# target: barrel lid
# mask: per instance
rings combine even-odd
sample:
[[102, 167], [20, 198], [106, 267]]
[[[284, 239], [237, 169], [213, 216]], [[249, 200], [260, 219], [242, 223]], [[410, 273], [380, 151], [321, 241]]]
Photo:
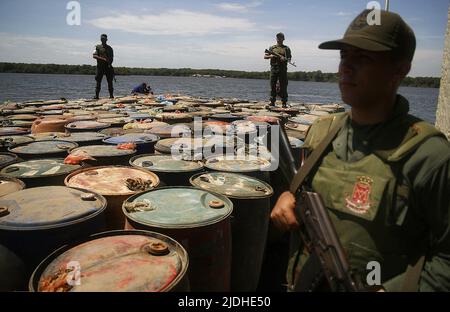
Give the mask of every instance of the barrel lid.
[[26, 179], [33, 178], [38, 178], [54, 176], [68, 174], [82, 167], [79, 165], [72, 165], [64, 164], [64, 159], [60, 158], [56, 158], [54, 159], [43, 159], [26, 161], [13, 164], [6, 167], [1, 170], [1, 173], [18, 178], [22, 178]]
[[15, 161], [19, 158], [14, 154], [10, 153], [9, 153], [0, 153], [0, 167]]
[[242, 119], [245, 117], [237, 115], [235, 114], [222, 113], [218, 114], [215, 114], [209, 117], [212, 119], [226, 121], [230, 122]]
[[268, 160], [263, 158], [249, 155], [227, 155], [223, 156], [220, 156], [208, 158], [204, 166], [212, 170], [228, 172], [249, 172], [260, 171], [269, 168], [271, 164]]
[[47, 141], [35, 141], [18, 145], [14, 147], [9, 148], [10, 151], [14, 153], [33, 155], [49, 154], [58, 153], [68, 152], [72, 148], [79, 146], [74, 142], [51, 140]]
[[99, 213], [106, 207], [106, 200], [101, 196], [90, 191], [70, 188], [61, 186], [49, 186], [26, 189], [4, 196], [0, 198], [0, 206], [8, 209], [9, 213], [0, 217], [0, 229], [12, 230], [16, 229], [25, 230], [33, 230], [60, 227], [94, 214]]
[[303, 146], [304, 144], [305, 143], [301, 140], [297, 138], [289, 136], [288, 138], [291, 146], [293, 148], [299, 148]]
[[68, 128], [66, 129], [101, 129], [106, 128], [110, 126], [110, 124], [103, 123], [95, 121], [77, 121], [75, 122], [70, 123], [64, 127]]
[[[65, 291], [76, 292], [162, 292], [169, 291], [177, 285], [186, 273], [188, 266], [188, 256], [184, 248], [174, 240], [158, 233], [143, 231], [112, 231], [91, 236], [90, 240], [76, 246], [66, 246], [56, 251], [45, 260], [33, 274], [32, 281], [39, 279], [37, 287], [33, 286], [39, 291], [57, 291], [55, 284], [62, 285], [57, 281], [66, 278], [67, 265], [76, 259], [81, 269], [81, 283], [72, 287], [63, 283]], [[162, 250], [161, 254], [156, 254], [157, 250]]]
[[3, 196], [19, 191], [25, 188], [25, 184], [21, 181], [15, 178], [10, 177], [2, 175], [0, 175], [0, 197]]
[[129, 118], [133, 119], [134, 120], [141, 120], [150, 119], [154, 116], [149, 115], [151, 114], [139, 113], [129, 113]]
[[184, 134], [189, 134], [189, 136], [191, 132], [191, 128], [188, 125], [184, 124], [177, 124], [173, 125], [169, 125], [157, 126], [151, 129], [147, 130], [146, 131], [146, 132], [163, 137], [180, 137]]
[[133, 150], [128, 150], [118, 149], [117, 146], [113, 145], [89, 145], [91, 146], [86, 146], [73, 149], [71, 152], [72, 153], [76, 151], [80, 151], [80, 150], [85, 152], [89, 155], [95, 158], [96, 157], [110, 157], [115, 156], [113, 157], [128, 156], [133, 154], [136, 152]]
[[13, 135], [9, 136], [0, 136], [0, 146], [12, 146], [24, 143], [26, 143], [34, 141], [34, 138], [30, 136], [24, 135]]
[[127, 123], [132, 122], [133, 120], [127, 117], [115, 117], [113, 118], [107, 118], [97, 119], [98, 122], [106, 123], [112, 125], [123, 125]]
[[175, 159], [170, 155], [141, 155], [133, 157], [130, 161], [131, 166], [141, 167], [155, 172], [165, 172], [169, 173], [182, 172], [189, 172], [198, 171], [203, 168], [203, 163], [199, 162], [180, 160]]
[[96, 132], [74, 132], [70, 133], [60, 132], [46, 132], [44, 133], [40, 133], [31, 135], [38, 141], [47, 140], [61, 140], [71, 142], [84, 142], [97, 141], [102, 140], [108, 137], [108, 136], [102, 133]]
[[212, 172], [195, 175], [189, 180], [193, 186], [206, 190], [224, 195], [230, 198], [245, 199], [257, 199], [269, 197], [273, 195], [273, 189], [269, 184], [254, 178], [243, 175], [223, 172]]
[[127, 199], [123, 205], [123, 210], [126, 216], [135, 222], [149, 226], [176, 229], [201, 227], [217, 223], [225, 219], [232, 213], [233, 205], [229, 199], [222, 195], [191, 187], [165, 187], [134, 195]]
[[120, 136], [129, 133], [143, 133], [144, 130], [142, 129], [128, 129], [126, 130], [122, 128], [115, 127], [113, 128], [109, 128], [99, 131], [99, 133], [103, 134], [109, 137]]
[[126, 134], [105, 139], [104, 140], [105, 143], [115, 144], [130, 143], [134, 143], [138, 144], [155, 142], [159, 140], [159, 139], [160, 138], [155, 135], [151, 134], [139, 133], [128, 133], [130, 134]]
[[38, 118], [36, 115], [28, 114], [16, 114], [14, 115], [8, 116], [7, 119], [12, 120], [30, 120], [32, 121]]
[[[139, 168], [116, 166], [105, 166], [101, 167], [93, 167], [79, 170], [66, 177], [65, 184], [70, 187], [75, 187], [92, 190], [100, 194], [109, 196], [118, 195], [131, 195], [137, 192], [146, 190], [157, 187], [160, 182], [158, 177], [150, 171]], [[127, 181], [128, 179], [141, 180], [140, 185], [130, 185]]]
[[1, 127], [0, 130], [0, 136], [15, 135], [17, 135], [26, 134], [30, 132], [30, 129], [19, 127]]

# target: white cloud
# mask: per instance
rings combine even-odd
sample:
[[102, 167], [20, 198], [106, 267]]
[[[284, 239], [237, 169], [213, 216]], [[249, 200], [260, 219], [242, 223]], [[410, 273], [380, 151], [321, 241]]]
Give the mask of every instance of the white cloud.
[[338, 12], [332, 15], [334, 15], [344, 17], [348, 16], [352, 16], [355, 14], [352, 12], [346, 12], [340, 11]]
[[244, 18], [236, 18], [226, 17], [204, 13], [194, 12], [183, 10], [174, 10], [152, 15], [142, 15], [118, 14], [114, 16], [103, 17], [88, 21], [93, 25], [99, 28], [111, 30], [119, 30], [127, 32], [149, 35], [167, 35], [190, 36], [202, 36], [210, 34], [221, 34], [239, 31], [252, 31], [256, 29], [255, 24]]
[[[253, 71], [264, 71], [269, 70], [269, 62], [263, 59], [264, 50], [273, 43], [263, 38], [253, 38], [248, 36], [228, 39], [201, 41], [195, 40], [159, 41], [143, 42], [131, 44], [117, 43], [113, 45], [115, 56], [115, 66], [158, 68], [162, 67], [173, 68], [211, 68]], [[40, 37], [20, 35], [8, 33], [0, 33], [0, 62], [7, 62], [77, 64], [95, 64], [92, 54], [96, 42], [81, 40], [70, 40], [66, 38]], [[318, 50], [319, 41], [291, 39], [285, 43], [292, 49], [293, 59], [298, 67], [290, 67], [290, 71], [308, 71], [337, 72], [339, 61], [339, 51]], [[426, 49], [418, 48], [410, 76], [440, 76], [443, 53], [441, 49]], [[159, 48], [163, 45], [164, 49]]]
[[262, 5], [262, 1], [252, 1], [251, 3], [245, 4], [226, 2], [225, 2], [217, 4], [217, 7], [222, 10], [225, 11], [233, 12], [238, 13], [247, 13], [251, 8], [255, 8], [261, 5]]

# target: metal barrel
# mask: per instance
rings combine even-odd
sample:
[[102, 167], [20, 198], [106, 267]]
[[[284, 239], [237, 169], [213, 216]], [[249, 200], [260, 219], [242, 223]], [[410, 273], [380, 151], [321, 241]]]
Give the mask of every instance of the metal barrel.
[[107, 228], [109, 230], [122, 230], [125, 226], [125, 217], [122, 211], [122, 205], [125, 200], [132, 195], [150, 189], [158, 187], [160, 182], [157, 175], [145, 169], [119, 166], [105, 166], [101, 167], [93, 167], [81, 169], [72, 173], [66, 177], [64, 182], [66, 186], [81, 188], [97, 192], [106, 198], [107, 202], [107, 207], [105, 213]]
[[28, 188], [43, 186], [57, 186], [59, 185], [64, 186], [64, 180], [67, 175], [83, 167], [80, 165], [74, 165], [64, 164], [64, 158], [53, 158], [51, 159], [43, 159], [29, 160], [12, 164], [5, 167], [0, 171], [1, 174], [20, 179], [25, 182]]
[[74, 142], [78, 144], [78, 146], [84, 146], [102, 144], [102, 141], [108, 137], [107, 135], [97, 132], [74, 132], [70, 133], [66, 132], [47, 132], [31, 135], [36, 141], [51, 140], [61, 140], [69, 142]]
[[23, 259], [28, 269], [32, 269], [49, 253], [62, 245], [90, 234], [105, 231], [104, 213], [106, 206], [106, 199], [98, 194], [90, 191], [60, 186], [51, 186], [26, 189], [0, 197], [0, 205], [2, 213], [0, 215], [0, 244], [11, 250]]
[[0, 168], [2, 168], [14, 163], [20, 160], [18, 156], [12, 153], [4, 152], [5, 153], [0, 153]]
[[110, 124], [103, 123], [95, 121], [77, 121], [69, 123], [65, 126], [66, 130], [70, 131], [71, 132], [87, 132], [98, 131], [107, 128], [111, 126]]
[[154, 153], [155, 149], [154, 147], [156, 143], [160, 138], [156, 135], [141, 133], [135, 133], [130, 134], [126, 134], [109, 138], [104, 139], [103, 142], [109, 144], [113, 145], [117, 145], [127, 143], [133, 143], [137, 145], [136, 152], [137, 155], [144, 154], [149, 154]]
[[[33, 273], [29, 281], [29, 290], [33, 292], [167, 292], [174, 292], [189, 291], [189, 286], [186, 272], [189, 265], [189, 259], [186, 251], [178, 242], [167, 236], [158, 233], [145, 231], [112, 231], [93, 235], [84, 240], [64, 246], [55, 251], [39, 264]], [[68, 276], [68, 272], [73, 274]]]
[[10, 136], [1, 136], [0, 139], [0, 152], [7, 152], [7, 151], [9, 147], [13, 147], [19, 144], [28, 143], [34, 141], [34, 138], [30, 136], [26, 135], [14, 135]]
[[129, 162], [131, 166], [146, 169], [156, 173], [160, 180], [162, 186], [190, 186], [189, 180], [193, 175], [203, 171], [203, 162], [188, 161], [176, 159], [170, 155], [161, 155], [149, 154], [147, 155], [138, 155], [131, 158]]
[[237, 174], [216, 172], [198, 174], [192, 177], [190, 181], [193, 186], [209, 191], [224, 195], [231, 199], [233, 203], [233, 218], [231, 223], [232, 233], [232, 256], [231, 279], [231, 291], [244, 292], [254, 292], [257, 288], [262, 266], [270, 216], [270, 198], [273, 194], [272, 188], [269, 184], [251, 177]]
[[91, 145], [75, 148], [70, 150], [70, 154], [81, 152], [85, 153], [94, 158], [96, 160], [92, 160], [88, 159], [84, 162], [93, 166], [99, 166], [122, 165], [128, 165], [129, 160], [132, 156], [136, 154], [135, 150], [122, 149], [118, 149], [118, 147], [113, 145]]
[[14, 253], [12, 251], [1, 245], [0, 246], [0, 276], [3, 276], [0, 280], [0, 292], [9, 292], [26, 289], [26, 284], [28, 278], [26, 268], [22, 259], [21, 259]]
[[156, 231], [172, 237], [181, 243], [187, 249], [190, 259], [190, 268], [188, 274], [192, 291], [230, 291], [231, 250], [231, 239], [230, 218], [233, 208], [233, 204], [229, 199], [222, 195], [190, 187], [166, 187], [134, 195], [124, 202], [123, 209], [127, 219], [126, 228]]
[[67, 156], [69, 150], [79, 147], [77, 146], [79, 145], [73, 142], [48, 140], [46, 141], [35, 141], [27, 143], [20, 144], [14, 147], [10, 147], [8, 150], [13, 153], [17, 155], [23, 159], [37, 159], [57, 157], [63, 157]]
[[0, 197], [19, 191], [25, 189], [26, 186], [24, 182], [20, 180], [13, 177], [2, 175], [0, 175]]
[[185, 124], [175, 124], [173, 125], [163, 125], [154, 127], [145, 131], [147, 133], [153, 134], [156, 135], [162, 139], [165, 139], [175, 137], [190, 136], [192, 131], [191, 127], [189, 125]]
[[205, 167], [210, 170], [214, 171], [236, 173], [254, 177], [268, 183], [270, 180], [270, 172], [268, 171], [271, 165], [269, 161], [261, 157], [246, 155], [226, 155], [224, 156], [212, 157], [207, 159], [205, 163]]

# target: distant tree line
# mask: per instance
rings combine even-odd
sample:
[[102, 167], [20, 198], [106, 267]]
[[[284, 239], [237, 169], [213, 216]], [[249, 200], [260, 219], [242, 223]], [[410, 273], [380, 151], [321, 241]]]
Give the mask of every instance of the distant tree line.
[[[200, 69], [182, 68], [178, 69], [160, 68], [139, 68], [115, 67], [115, 75], [134, 75], [157, 76], [169, 76], [186, 77], [194, 75], [203, 75], [218, 76], [230, 78], [259, 79], [269, 79], [270, 72], [253, 72], [229, 70], [207, 69]], [[49, 74], [77, 74], [94, 75], [96, 70], [96, 66], [86, 65], [72, 65], [40, 64], [9, 63], [0, 62], [0, 72], [5, 73], [26, 73]], [[332, 82], [338, 82], [338, 77], [336, 73], [324, 73], [320, 71], [306, 72], [299, 71], [297, 72], [290, 72], [288, 75], [290, 80], [297, 81]], [[403, 86], [419, 87], [436, 88], [440, 88], [440, 78], [432, 77], [408, 77], [403, 81]]]

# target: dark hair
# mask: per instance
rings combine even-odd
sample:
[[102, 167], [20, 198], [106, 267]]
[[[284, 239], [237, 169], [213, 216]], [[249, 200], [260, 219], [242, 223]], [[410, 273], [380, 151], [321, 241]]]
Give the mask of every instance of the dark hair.
[[279, 32], [276, 36], [277, 38], [281, 38], [285, 39], [285, 35], [284, 34], [280, 32], [280, 34]]
[[107, 38], [107, 35], [105, 34], [101, 34], [101, 37], [103, 37]]

